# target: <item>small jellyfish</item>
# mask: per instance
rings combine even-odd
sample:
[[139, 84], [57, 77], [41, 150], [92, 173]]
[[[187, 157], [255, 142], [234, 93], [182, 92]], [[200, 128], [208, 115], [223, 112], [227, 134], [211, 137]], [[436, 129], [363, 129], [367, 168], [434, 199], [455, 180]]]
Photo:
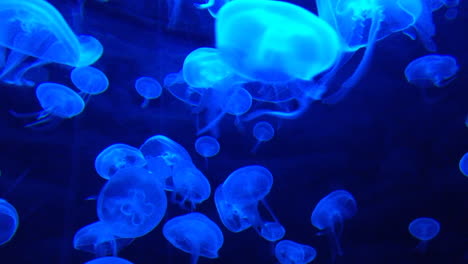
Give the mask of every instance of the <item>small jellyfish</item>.
[[19, 217], [15, 207], [5, 200], [0, 198], [0, 246], [10, 241], [15, 234], [17, 230], [19, 223]]
[[173, 246], [183, 251], [192, 255], [191, 264], [196, 264], [200, 256], [212, 259], [217, 258], [219, 249], [222, 247], [224, 240], [223, 234], [218, 226], [206, 216], [200, 213], [191, 213], [181, 216], [175, 217], [166, 222], [163, 228], [163, 235]]
[[421, 241], [417, 248], [419, 250], [422, 252], [426, 251], [428, 241], [432, 239], [437, 236], [440, 230], [440, 225], [438, 221], [432, 218], [422, 217], [414, 220], [409, 224], [408, 229], [411, 235]]
[[[196, 205], [204, 201], [209, 198], [211, 192], [211, 188], [210, 184], [208, 180], [203, 174], [203, 173], [193, 166], [193, 164], [187, 164], [178, 166], [174, 169], [172, 177], [173, 185], [173, 201], [178, 203], [182, 208], [185, 208], [185, 204], [187, 201], [190, 205], [189, 209], [194, 210]], [[176, 198], [177, 196], [182, 197], [179, 202]]]
[[127, 260], [117, 257], [103, 257], [95, 259], [94, 259], [85, 263], [86, 264], [133, 264], [133, 263]]
[[80, 67], [76, 68], [71, 71], [71, 79], [74, 85], [81, 91], [80, 96], [81, 94], [86, 102], [91, 95], [97, 95], [102, 93], [107, 90], [109, 85], [109, 81], [105, 73], [98, 69], [94, 67], [90, 66], [86, 66], [84, 67]]
[[216, 138], [209, 136], [204, 136], [197, 138], [197, 139], [195, 143], [195, 148], [197, 152], [197, 153], [206, 158], [212, 157], [218, 154], [218, 153], [220, 149], [220, 145]]
[[332, 192], [320, 200], [315, 207], [311, 215], [311, 224], [320, 230], [324, 230], [333, 243], [332, 252], [333, 259], [336, 254], [340, 256], [343, 255], [342, 249], [340, 245], [339, 238], [343, 231], [344, 221], [352, 217], [356, 214], [357, 208], [356, 202], [353, 196], [348, 192], [344, 190], [338, 190]]
[[78, 115], [84, 110], [85, 104], [83, 100], [76, 92], [64, 85], [56, 83], [41, 83], [36, 89], [36, 96], [43, 110], [38, 112], [21, 114], [13, 111], [10, 111], [14, 116], [22, 118], [36, 117], [37, 121], [25, 125], [25, 127], [31, 127], [49, 122], [55, 118], [63, 119], [68, 118], [68, 119]]
[[269, 122], [263, 121], [261, 121], [256, 123], [253, 129], [253, 134], [256, 139], [257, 139], [257, 142], [252, 149], [251, 152], [254, 153], [256, 152], [258, 148], [261, 143], [266, 142], [272, 139], [274, 135], [275, 132], [273, 127]]
[[275, 251], [275, 255], [278, 260], [281, 264], [305, 264], [310, 262], [314, 260], [317, 254], [316, 250], [312, 247], [307, 245], [300, 244], [289, 240], [282, 240], [276, 244]]
[[459, 168], [461, 172], [463, 175], [468, 177], [468, 153], [465, 153], [460, 160], [459, 164]]
[[124, 144], [114, 144], [109, 146], [99, 153], [95, 160], [95, 168], [97, 173], [103, 178], [107, 180], [111, 178], [117, 171], [123, 168], [134, 167], [144, 167], [147, 163], [143, 155], [140, 150], [134, 147]]
[[139, 95], [145, 98], [141, 105], [141, 108], [144, 108], [148, 106], [150, 100], [159, 98], [161, 96], [162, 90], [161, 84], [155, 79], [151, 77], [148, 77], [142, 76], [135, 81], [135, 88]]

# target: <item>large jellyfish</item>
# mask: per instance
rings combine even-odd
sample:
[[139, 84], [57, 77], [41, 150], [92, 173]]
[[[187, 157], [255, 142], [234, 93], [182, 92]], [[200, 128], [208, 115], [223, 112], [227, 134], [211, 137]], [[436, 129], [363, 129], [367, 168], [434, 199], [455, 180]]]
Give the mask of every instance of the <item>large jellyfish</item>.
[[100, 257], [102, 258], [98, 258], [85, 263], [86, 264], [133, 264], [133, 263], [127, 260], [117, 257]]
[[281, 264], [305, 264], [310, 262], [314, 260], [317, 254], [316, 250], [312, 247], [307, 245], [300, 244], [289, 240], [282, 240], [276, 244], [275, 249], [275, 255], [278, 260]]
[[218, 250], [222, 247], [224, 240], [223, 234], [218, 226], [206, 216], [200, 213], [191, 213], [173, 218], [166, 222], [163, 228], [163, 235], [172, 245], [181, 250], [192, 255], [190, 264], [196, 264], [200, 256], [213, 259], [218, 257]]
[[[28, 70], [34, 67], [53, 62], [68, 65], [74, 67], [80, 67], [92, 64], [102, 56], [103, 48], [99, 41], [92, 37], [86, 35], [76, 36], [72, 31], [60, 13], [50, 4], [46, 1], [42, 0], [30, 0], [26, 1], [8, 0], [4, 0], [0, 2], [0, 15], [2, 18], [0, 22], [0, 52], [1, 56], [0, 65], [3, 65], [0, 77], [2, 81], [17, 85], [33, 85], [33, 83], [24, 79], [23, 76]], [[28, 57], [35, 58], [35, 61], [29, 61]]]
[[438, 221], [432, 218], [424, 217], [419, 218], [415, 219], [409, 224], [408, 229], [411, 235], [421, 241], [417, 247], [421, 252], [425, 252], [427, 247], [428, 241], [432, 240], [433, 238], [437, 236], [440, 230], [440, 225]]
[[16, 232], [19, 224], [19, 217], [15, 207], [5, 200], [0, 198], [0, 246], [8, 242], [12, 239]]
[[341, 246], [340, 247], [339, 237], [343, 231], [344, 221], [354, 216], [357, 210], [356, 202], [353, 196], [348, 191], [342, 190], [338, 190], [332, 192], [320, 200], [315, 207], [311, 215], [311, 221], [314, 226], [320, 230], [326, 231], [333, 244], [332, 251], [333, 258], [336, 254], [340, 256], [343, 254]]
[[103, 150], [99, 153], [95, 160], [95, 168], [97, 173], [103, 178], [107, 180], [111, 178], [117, 171], [123, 168], [134, 167], [144, 167], [147, 163], [140, 150], [132, 146], [125, 144], [118, 143], [109, 146]]

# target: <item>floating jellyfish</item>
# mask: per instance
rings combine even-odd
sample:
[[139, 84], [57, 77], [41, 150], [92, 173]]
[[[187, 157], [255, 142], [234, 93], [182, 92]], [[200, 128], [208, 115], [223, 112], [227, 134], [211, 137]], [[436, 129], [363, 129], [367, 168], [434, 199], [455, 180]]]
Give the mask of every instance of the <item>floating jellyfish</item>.
[[422, 217], [414, 220], [409, 224], [408, 229], [411, 235], [421, 241], [417, 248], [423, 252], [425, 252], [427, 247], [427, 242], [437, 236], [440, 230], [440, 226], [439, 222], [432, 218]]
[[[212, 17], [216, 18], [220, 8], [225, 4], [231, 0], [206, 0], [205, 3], [196, 3], [193, 5], [199, 9], [207, 9], [211, 15]], [[203, 2], [203, 0], [202, 1], [199, 2]]]
[[109, 146], [99, 153], [95, 160], [95, 168], [98, 174], [103, 178], [107, 180], [111, 178], [117, 171], [123, 168], [136, 167], [140, 168], [145, 166], [147, 163], [143, 155], [140, 150], [134, 147], [124, 144], [114, 144]]
[[134, 240], [130, 238], [120, 238], [115, 236], [112, 231], [107, 225], [102, 222], [95, 222], [84, 227], [77, 231], [75, 234], [73, 242], [75, 249], [92, 253], [99, 257], [111, 255], [116, 256], [119, 251], [131, 243]]
[[181, 101], [188, 105], [193, 107], [197, 107], [200, 105], [202, 96], [199, 90], [191, 87], [186, 84], [183, 77], [183, 74], [179, 72], [180, 73], [171, 73], [165, 76], [163, 83], [165, 88], [176, 98]]
[[195, 148], [197, 152], [197, 153], [206, 158], [212, 157], [218, 154], [218, 153], [220, 149], [220, 145], [216, 138], [209, 136], [204, 136], [197, 138], [197, 139], [195, 143]]
[[155, 79], [151, 77], [146, 77], [145, 76], [138, 78], [135, 82], [135, 88], [139, 95], [145, 98], [141, 105], [141, 108], [144, 108], [148, 106], [150, 100], [159, 98], [161, 96], [162, 90], [161, 84]]
[[223, 234], [218, 226], [206, 216], [200, 213], [191, 213], [181, 216], [175, 217], [166, 222], [163, 228], [163, 235], [173, 246], [183, 251], [192, 255], [190, 264], [196, 264], [200, 256], [212, 259], [217, 258], [219, 249], [222, 247], [224, 240]]
[[80, 67], [76, 68], [71, 71], [71, 79], [74, 85], [80, 90], [82, 95], [84, 95], [85, 101], [92, 95], [97, 95], [102, 93], [107, 90], [109, 85], [109, 81], [105, 73], [98, 69], [91, 66], [86, 66], [84, 67]]
[[143, 168], [130, 167], [118, 170], [116, 174], [112, 176], [102, 189], [97, 200], [97, 213], [100, 220], [109, 227], [116, 236], [124, 238], [134, 238], [142, 236], [153, 230], [159, 223], [166, 212], [167, 204], [166, 196], [160, 183], [153, 175]]
[[43, 110], [39, 112], [23, 114], [17, 113], [13, 111], [10, 111], [14, 116], [22, 118], [34, 117], [38, 120], [25, 126], [26, 127], [30, 127], [49, 122], [50, 121], [55, 118], [59, 118], [63, 119], [67, 118], [71, 118], [80, 114], [84, 110], [85, 104], [83, 100], [76, 92], [64, 85], [55, 83], [41, 83], [36, 89], [36, 96]]
[[459, 168], [463, 175], [467, 176], [468, 178], [468, 153], [465, 153], [460, 160], [459, 164]]
[[[34, 85], [31, 81], [26, 80], [22, 77], [29, 69], [48, 63], [58, 63], [68, 65], [74, 67], [82, 67], [92, 64], [102, 56], [103, 48], [99, 41], [90, 36], [84, 35], [76, 36], [72, 31], [60, 13], [50, 4], [46, 1], [40, 0], [19, 1], [13, 0], [2, 0], [0, 4], [2, 19], [0, 23], [0, 28], [3, 29], [0, 33], [0, 53], [5, 54], [6, 50], [9, 50], [8, 56], [3, 58], [0, 63], [3, 67], [0, 77], [1, 81], [17, 85]], [[38, 59], [31, 64], [26, 62], [29, 56]]]
[[174, 169], [172, 178], [173, 184], [173, 191], [174, 196], [173, 201], [177, 202], [176, 196], [182, 197], [180, 201], [178, 201], [179, 205], [184, 208], [185, 203], [188, 202], [190, 203], [190, 209], [194, 210], [196, 205], [204, 201], [209, 198], [211, 191], [211, 187], [209, 182], [202, 172], [200, 171], [191, 164], [187, 164], [186, 166], [178, 166]]
[[301, 244], [288, 240], [282, 240], [276, 244], [275, 251], [275, 255], [278, 260], [281, 264], [305, 264], [310, 262], [314, 260], [316, 256], [316, 251], [313, 247], [306, 245]]
[[339, 237], [342, 233], [343, 229], [344, 221], [352, 217], [356, 214], [357, 208], [356, 202], [353, 196], [348, 192], [344, 190], [338, 190], [332, 192], [320, 200], [315, 207], [312, 213], [311, 218], [312, 225], [313, 225], [320, 230], [324, 230], [334, 244], [333, 249], [333, 258], [336, 254], [340, 256], [343, 255], [342, 249], [339, 242]]
[[5, 200], [0, 198], [0, 246], [10, 241], [15, 234], [17, 230], [19, 223], [19, 217], [15, 207]]
[[85, 263], [86, 264], [133, 264], [133, 263], [127, 260], [117, 257], [100, 257], [102, 258], [98, 258]]
[[259, 146], [262, 142], [266, 142], [272, 139], [274, 135], [275, 132], [273, 127], [270, 123], [265, 121], [261, 121], [256, 123], [253, 129], [253, 134], [254, 136], [257, 140], [257, 142], [252, 149], [251, 153], [255, 153]]

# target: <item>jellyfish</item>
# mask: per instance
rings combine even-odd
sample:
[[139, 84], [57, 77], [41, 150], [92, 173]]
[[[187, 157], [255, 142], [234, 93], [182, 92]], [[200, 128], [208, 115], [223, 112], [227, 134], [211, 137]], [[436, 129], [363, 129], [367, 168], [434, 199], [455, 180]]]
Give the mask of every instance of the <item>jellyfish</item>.
[[275, 249], [275, 255], [278, 260], [281, 264], [305, 264], [310, 262], [314, 260], [316, 256], [316, 251], [313, 247], [306, 245], [300, 244], [290, 240], [282, 240], [276, 244]]
[[186, 84], [184, 80], [183, 75], [180, 71], [176, 73], [171, 73], [165, 76], [163, 83], [164, 88], [176, 98], [181, 101], [188, 105], [193, 107], [197, 107], [200, 105], [202, 96], [199, 90], [191, 87]]
[[71, 79], [74, 85], [81, 91], [80, 96], [81, 94], [86, 102], [91, 95], [97, 95], [102, 93], [106, 91], [109, 85], [109, 81], [105, 73], [98, 69], [94, 67], [90, 66], [86, 66], [84, 67], [80, 67], [76, 68], [71, 71]]
[[97, 212], [99, 219], [109, 227], [114, 235], [123, 238], [134, 238], [142, 236], [153, 230], [159, 223], [166, 212], [167, 202], [163, 187], [157, 179], [146, 170], [142, 168], [132, 167], [119, 169], [116, 174], [112, 176], [102, 189], [97, 200]]
[[120, 238], [115, 236], [109, 226], [101, 222], [95, 222], [86, 226], [85, 226], [76, 232], [73, 240], [74, 248], [78, 250], [83, 251], [89, 252], [93, 254], [97, 257], [99, 257], [111, 255], [116, 256], [119, 251], [123, 248], [129, 245], [134, 239], [128, 238]]
[[257, 139], [257, 143], [254, 146], [250, 152], [255, 153], [259, 146], [262, 142], [266, 142], [272, 139], [274, 135], [275, 132], [273, 127], [269, 122], [263, 121], [261, 121], [256, 123], [253, 129], [253, 134], [256, 139]]
[[99, 153], [95, 160], [95, 168], [97, 173], [103, 178], [107, 180], [109, 179], [121, 169], [123, 168], [136, 167], [140, 168], [145, 166], [147, 163], [143, 155], [140, 150], [132, 146], [126, 144], [122, 144], [118, 143], [109, 146], [103, 150]]
[[343, 230], [344, 221], [352, 217], [356, 214], [357, 208], [356, 202], [353, 196], [348, 191], [342, 190], [338, 190], [332, 192], [320, 200], [315, 207], [311, 215], [311, 221], [314, 226], [320, 230], [324, 230], [333, 243], [332, 252], [333, 258], [336, 254], [340, 256], [344, 254], [343, 253], [339, 240], [339, 238]]
[[222, 6], [232, 0], [202, 0], [201, 2], [206, 1], [203, 3], [195, 3], [194, 6], [199, 9], [207, 9], [210, 14], [213, 18], [216, 18], [218, 13]]
[[206, 158], [212, 157], [218, 154], [218, 153], [220, 149], [220, 145], [216, 138], [209, 136], [204, 136], [197, 138], [197, 139], [195, 143], [195, 148], [197, 152], [197, 153]]
[[468, 177], [468, 153], [465, 153], [460, 160], [459, 165], [459, 167], [460, 171], [463, 175]]
[[424, 253], [426, 251], [428, 242], [438, 235], [440, 229], [440, 225], [438, 221], [432, 218], [421, 217], [414, 220], [409, 224], [408, 229], [411, 235], [421, 241], [417, 247], [417, 249]]
[[83, 100], [76, 92], [64, 85], [56, 83], [41, 83], [36, 89], [36, 96], [43, 110], [38, 112], [30, 113], [17, 113], [14, 111], [10, 111], [14, 116], [22, 118], [36, 117], [36, 121], [24, 126], [26, 127], [31, 127], [49, 122], [55, 119], [68, 119], [78, 115], [84, 110], [85, 104]]
[[174, 217], [165, 223], [163, 229], [163, 235], [173, 246], [187, 253], [191, 254], [191, 264], [196, 264], [200, 256], [212, 259], [217, 258], [219, 249], [222, 247], [224, 240], [223, 234], [218, 226], [206, 216], [200, 213], [190, 213], [185, 215]]
[[98, 258], [85, 263], [86, 264], [133, 264], [133, 263], [127, 260], [117, 257], [100, 257], [102, 258]]
[[[209, 182], [202, 172], [200, 171], [191, 164], [187, 164], [184, 166], [177, 166], [173, 172], [172, 178], [173, 184], [173, 201], [178, 203], [182, 208], [185, 208], [185, 204], [187, 201], [190, 205], [189, 209], [194, 210], [196, 205], [204, 201], [209, 198], [211, 191], [211, 187]], [[181, 201], [177, 201], [176, 196], [181, 197]]]
[[0, 198], [0, 246], [8, 242], [12, 239], [16, 232], [19, 224], [19, 217], [17, 211], [14, 206], [5, 200]]
[[144, 108], [148, 106], [149, 102], [149, 100], [156, 99], [160, 97], [162, 92], [162, 87], [160, 83], [155, 79], [151, 77], [142, 76], [135, 81], [135, 88], [138, 93], [140, 96], [144, 97], [144, 100], [141, 105], [141, 108]]
[[[5, 0], [0, 2], [0, 11], [2, 18], [0, 25], [0, 53], [4, 54], [4, 57], [0, 64], [3, 64], [3, 68], [0, 74], [0, 79], [5, 82], [17, 85], [27, 85], [32, 86], [33, 82], [24, 79], [23, 75], [30, 69], [52, 62], [68, 65], [74, 67], [82, 67], [92, 64], [102, 56], [103, 48], [99, 41], [92, 36], [84, 35], [76, 36], [72, 31], [60, 13], [50, 4], [46, 1], [42, 0], [17, 1], [15, 0]], [[34, 58], [37, 60], [28, 63], [28, 57]]]

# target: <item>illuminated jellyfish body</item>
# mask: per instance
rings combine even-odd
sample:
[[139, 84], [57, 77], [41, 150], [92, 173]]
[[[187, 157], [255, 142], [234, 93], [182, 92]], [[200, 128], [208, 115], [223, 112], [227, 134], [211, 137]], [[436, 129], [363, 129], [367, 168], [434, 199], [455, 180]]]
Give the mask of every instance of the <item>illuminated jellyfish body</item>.
[[257, 141], [257, 142], [254, 146], [250, 152], [255, 153], [259, 146], [262, 142], [266, 142], [272, 139], [274, 135], [275, 132], [273, 126], [268, 122], [264, 121], [260, 121], [255, 124], [253, 130], [253, 134]]
[[428, 242], [438, 235], [440, 230], [440, 226], [439, 222], [432, 218], [422, 217], [414, 220], [409, 224], [408, 229], [411, 235], [421, 241], [417, 247], [417, 249], [424, 253], [426, 251]]
[[468, 153], [465, 153], [460, 160], [459, 165], [460, 172], [464, 175], [468, 177]]
[[17, 1], [15, 0], [5, 0], [0, 2], [0, 15], [2, 19], [0, 22], [0, 65], [2, 69], [0, 76], [0, 80], [15, 85], [33, 85], [33, 83], [23, 78], [23, 75], [32, 68], [48, 63], [57, 63], [67, 65], [74, 67], [80, 67], [92, 64], [102, 56], [103, 48], [99, 41], [92, 37], [86, 35], [76, 36], [69, 27], [64, 19], [58, 11], [50, 4], [46, 1], [42, 0]]
[[345, 220], [351, 218], [356, 214], [357, 208], [356, 202], [353, 196], [348, 192], [344, 190], [338, 190], [332, 192], [320, 200], [315, 207], [311, 216], [311, 224], [320, 230], [324, 230], [333, 243], [332, 252], [333, 258], [336, 254], [340, 256], [343, 254], [341, 246], [340, 247], [339, 237], [342, 233]]
[[26, 125], [25, 127], [30, 127], [46, 123], [51, 121], [54, 119], [68, 119], [78, 115], [84, 110], [85, 104], [83, 100], [76, 92], [64, 85], [56, 83], [41, 83], [36, 89], [36, 96], [43, 110], [35, 113], [17, 113], [13, 111], [10, 111], [15, 117], [26, 118], [36, 117], [37, 121]]
[[15, 207], [5, 200], [0, 198], [0, 246], [8, 242], [12, 239], [16, 232], [19, 224], [19, 217]]
[[[276, 241], [281, 239], [285, 235], [285, 230], [278, 221], [273, 213], [264, 199], [266, 195], [270, 192], [273, 181], [271, 173], [264, 167], [255, 165], [253, 166], [246, 166], [238, 169], [230, 174], [226, 180], [217, 189], [215, 193], [215, 201], [216, 207], [222, 221], [226, 228], [232, 232], [240, 232], [252, 226], [258, 234], [268, 241]], [[269, 216], [273, 221], [265, 221], [261, 216], [258, 206], [260, 201], [268, 212]]]
[[122, 144], [114, 144], [109, 146], [99, 153], [95, 160], [95, 168], [97, 173], [103, 178], [107, 180], [111, 178], [117, 171], [123, 168], [135, 167], [139, 168], [144, 167], [147, 163], [143, 155], [140, 150], [132, 146], [126, 144]]
[[212, 17], [216, 18], [220, 8], [225, 4], [231, 0], [203, 0], [199, 2], [205, 2], [203, 3], [196, 3], [193, 5], [199, 9], [207, 9], [212, 16]]
[[[191, 164], [186, 164], [185, 166], [181, 165], [176, 167], [173, 172], [172, 178], [173, 186], [173, 201], [179, 204], [184, 209], [187, 201], [191, 206], [187, 209], [194, 210], [196, 205], [204, 201], [209, 198], [211, 191], [211, 187], [209, 182], [202, 172], [200, 171]], [[181, 198], [178, 202], [177, 196]]]
[[117, 257], [101, 257], [87, 262], [84, 264], [133, 264], [133, 263], [127, 260]]
[[115, 236], [126, 238], [134, 238], [142, 236], [153, 230], [159, 223], [166, 212], [167, 202], [163, 188], [157, 179], [146, 170], [142, 168], [129, 167], [121, 169], [114, 175], [109, 180], [102, 189], [97, 200], [97, 213], [100, 220], [110, 228]]
[[212, 259], [217, 258], [219, 249], [221, 248], [224, 242], [224, 237], [219, 227], [207, 217], [200, 213], [191, 213], [184, 215], [175, 217], [166, 222], [163, 228], [163, 235], [173, 246], [187, 253], [191, 254], [191, 264], [196, 264], [200, 256]]
[[111, 255], [116, 256], [120, 250], [130, 244], [134, 240], [130, 238], [120, 238], [115, 236], [109, 226], [101, 222], [96, 222], [85, 226], [76, 232], [74, 237], [73, 244], [75, 249], [82, 251], [88, 252], [93, 254], [97, 257], [107, 256]]
[[161, 95], [162, 91], [162, 87], [160, 83], [155, 79], [151, 77], [142, 76], [135, 81], [135, 88], [138, 94], [144, 98], [144, 100], [141, 105], [141, 108], [144, 108], [148, 106], [150, 100], [159, 98]]
[[434, 1], [430, 1], [432, 11], [436, 11], [444, 6], [448, 8], [447, 9], [444, 16], [448, 20], [452, 20], [456, 18], [458, 14], [458, 10], [457, 6], [459, 5], [460, 0], [432, 0]]
[[313, 247], [306, 245], [301, 244], [288, 240], [282, 240], [276, 244], [275, 249], [275, 255], [278, 260], [281, 264], [305, 264], [310, 262], [314, 260], [316, 256], [317, 252]]
[[72, 70], [70, 76], [73, 83], [81, 92], [80, 94], [85, 98], [85, 102], [91, 95], [97, 95], [102, 93], [107, 90], [109, 85], [109, 81], [105, 73], [98, 69], [94, 67], [90, 66], [86, 66], [84, 67], [78, 67]]
[[197, 139], [195, 143], [195, 148], [197, 152], [197, 153], [206, 158], [212, 157], [218, 154], [218, 153], [220, 149], [220, 145], [216, 138], [209, 136], [204, 136], [197, 138]]

